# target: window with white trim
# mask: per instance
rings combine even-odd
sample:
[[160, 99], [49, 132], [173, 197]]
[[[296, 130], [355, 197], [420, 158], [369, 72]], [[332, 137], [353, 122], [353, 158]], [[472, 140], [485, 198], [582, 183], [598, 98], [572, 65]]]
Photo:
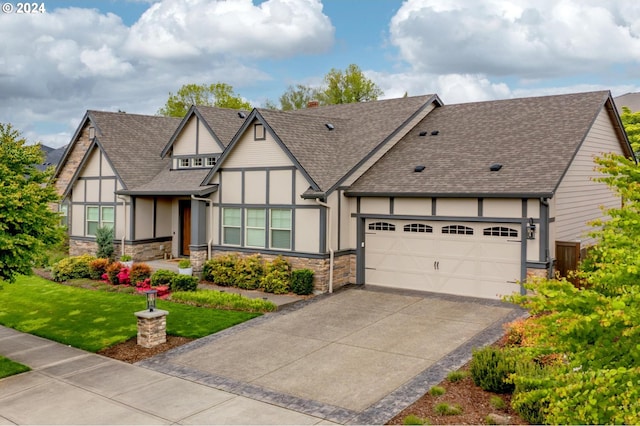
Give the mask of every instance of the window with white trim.
[[69, 224], [68, 219], [68, 215], [69, 205], [67, 204], [60, 204], [59, 208], [60, 216], [60, 222], [61, 226], [67, 227]]
[[266, 245], [265, 237], [266, 215], [265, 209], [257, 209], [250, 208], [246, 209], [245, 236], [245, 245], [251, 247], [265, 247]]
[[442, 229], [442, 233], [445, 234], [471, 235], [475, 234], [473, 228], [468, 227], [461, 225], [450, 225], [448, 226], [444, 226]]
[[431, 233], [433, 232], [433, 228], [431, 226], [423, 224], [415, 223], [410, 224], [404, 225], [404, 229], [403, 227], [404, 232], [419, 233]]
[[518, 237], [518, 231], [515, 229], [504, 227], [497, 226], [495, 227], [485, 228], [483, 231], [483, 235], [488, 236], [511, 237]]
[[203, 158], [193, 158], [192, 161], [192, 167], [203, 167]]
[[395, 225], [390, 223], [384, 222], [376, 222], [368, 224], [368, 228], [369, 230], [388, 231], [395, 231]]
[[277, 249], [284, 249], [291, 250], [292, 220], [292, 213], [291, 209], [270, 209], [270, 247]]
[[181, 158], [177, 161], [179, 161], [179, 167], [182, 168], [186, 168], [190, 167], [190, 162], [188, 158]]
[[211, 167], [215, 166], [216, 162], [216, 157], [207, 157], [206, 160], [206, 165], [207, 167]]
[[85, 232], [87, 236], [95, 236], [98, 228], [105, 227], [113, 229], [114, 223], [114, 207], [110, 206], [86, 206], [85, 215]]
[[234, 245], [241, 245], [241, 208], [223, 208], [223, 218], [222, 222], [223, 230], [223, 244]]

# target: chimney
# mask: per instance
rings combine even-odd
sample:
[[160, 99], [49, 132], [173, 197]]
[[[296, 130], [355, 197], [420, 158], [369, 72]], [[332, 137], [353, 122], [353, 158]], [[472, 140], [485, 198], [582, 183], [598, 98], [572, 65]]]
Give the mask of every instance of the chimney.
[[317, 100], [310, 100], [308, 103], [307, 108], [314, 108], [319, 106], [319, 101]]

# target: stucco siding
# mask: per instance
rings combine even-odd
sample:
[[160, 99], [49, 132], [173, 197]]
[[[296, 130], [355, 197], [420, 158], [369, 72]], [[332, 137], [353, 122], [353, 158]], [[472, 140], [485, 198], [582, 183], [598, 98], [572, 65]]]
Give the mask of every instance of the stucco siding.
[[245, 203], [252, 204], [266, 204], [267, 182], [267, 172], [263, 170], [260, 171], [246, 171], [244, 177], [244, 183]]
[[240, 167], [245, 168], [249, 167], [282, 166], [291, 166], [293, 163], [284, 151], [267, 132], [265, 140], [254, 140], [253, 123], [238, 141], [224, 161], [224, 167], [229, 168]]
[[71, 213], [73, 220], [71, 223], [71, 235], [80, 236], [84, 235], [84, 224], [85, 212], [84, 205], [71, 205]]
[[[522, 201], [519, 199], [483, 199], [482, 206], [482, 215], [486, 217], [494, 217], [517, 218], [522, 217]], [[538, 212], [535, 212], [537, 218]]]
[[430, 198], [394, 198], [394, 214], [399, 215], [415, 215], [419, 216], [421, 215], [425, 216], [431, 214], [431, 206], [432, 206]]
[[238, 204], [242, 202], [242, 171], [223, 171], [220, 178], [221, 182], [219, 190], [221, 199], [221, 203], [233, 203]]
[[605, 184], [593, 181], [594, 177], [601, 175], [594, 170], [594, 158], [601, 155], [605, 152], [613, 152], [623, 154], [612, 124], [606, 112], [602, 110], [584, 141], [557, 190], [555, 198], [556, 232], [556, 239], [562, 241], [576, 241], [580, 240], [586, 245], [592, 244], [593, 240], [585, 234], [591, 229], [587, 222], [604, 216], [600, 207], [610, 208], [620, 206], [620, 200]]
[[319, 209], [297, 209], [295, 213], [295, 251], [301, 252], [318, 253], [320, 241], [319, 230], [320, 216]]
[[269, 172], [269, 204], [288, 204], [292, 203], [292, 190], [293, 186], [292, 182], [293, 174], [293, 170], [273, 170]]
[[156, 201], [156, 237], [171, 236], [171, 223], [172, 201], [171, 199], [161, 198]]
[[100, 197], [101, 201], [106, 202], [116, 202], [116, 196], [115, 192], [116, 186], [116, 178], [110, 178], [108, 179], [102, 179], [100, 182]]
[[100, 176], [101, 166], [101, 152], [96, 146], [89, 155], [81, 172], [79, 176], [90, 177]]
[[295, 192], [294, 196], [296, 204], [301, 205], [314, 205], [316, 204], [315, 200], [311, 199], [304, 199], [300, 196], [310, 187], [310, 183], [304, 176], [300, 171], [296, 170], [295, 175]]
[[86, 200], [84, 201], [91, 202], [100, 202], [100, 181], [94, 179], [85, 181], [86, 189]]
[[438, 198], [436, 204], [436, 212], [438, 216], [466, 216], [470, 217], [477, 216], [478, 212], [478, 200], [475, 198], [462, 198], [458, 199], [452, 198]]
[[146, 239], [153, 238], [153, 227], [154, 207], [152, 199], [141, 198], [137, 198], [135, 206], [135, 239]]
[[360, 213], [367, 213], [390, 214], [390, 203], [389, 198], [381, 197], [372, 197], [368, 198], [366, 197], [362, 197], [360, 205]]
[[176, 138], [172, 147], [174, 155], [192, 155], [196, 154], [196, 149], [197, 121], [198, 121], [196, 117], [192, 117], [183, 128], [179, 135]]
[[85, 182], [87, 181], [81, 180], [77, 180], [74, 184], [72, 190], [72, 194], [71, 201], [74, 202], [84, 202], [85, 200]]

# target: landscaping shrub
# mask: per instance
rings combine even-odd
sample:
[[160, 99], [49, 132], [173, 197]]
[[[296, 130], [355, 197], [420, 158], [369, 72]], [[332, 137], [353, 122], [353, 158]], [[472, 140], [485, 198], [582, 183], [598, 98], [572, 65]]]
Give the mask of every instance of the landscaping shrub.
[[60, 282], [78, 278], [90, 278], [90, 273], [89, 264], [96, 258], [88, 254], [83, 254], [83, 255], [64, 258], [52, 266], [52, 276], [55, 281]]
[[432, 396], [440, 396], [445, 394], [446, 392], [445, 388], [440, 386], [432, 386], [434, 387], [430, 388], [429, 393]]
[[168, 270], [163, 269], [159, 269], [152, 274], [150, 278], [151, 285], [154, 286], [166, 285], [170, 285], [173, 277], [177, 275], [175, 272]]
[[495, 409], [500, 410], [505, 410], [506, 408], [506, 404], [504, 400], [500, 397], [495, 395], [490, 397], [490, 402], [489, 400], [491, 406]]
[[142, 262], [138, 263], [134, 263], [130, 269], [130, 273], [129, 276], [131, 284], [135, 285], [138, 283], [143, 281], [151, 276], [151, 267], [145, 263]]
[[114, 251], [113, 240], [114, 236], [113, 229], [108, 227], [99, 227], [96, 231], [96, 236], [97, 250], [96, 257], [100, 258], [113, 259]]
[[186, 292], [182, 291], [172, 293], [171, 300], [184, 303], [218, 309], [225, 309], [252, 312], [272, 312], [277, 310], [277, 305], [270, 301], [261, 299], [253, 299], [242, 296], [238, 294], [211, 290], [200, 290], [193, 292]]
[[256, 254], [236, 260], [234, 281], [238, 288], [253, 290], [259, 288], [261, 280], [264, 274], [264, 262], [260, 255]]
[[203, 279], [221, 286], [232, 286], [236, 285], [236, 266], [238, 262], [238, 256], [234, 254], [229, 254], [225, 255], [221, 255], [207, 261], [203, 266]]
[[291, 291], [299, 295], [308, 295], [312, 293], [314, 289], [313, 278], [314, 272], [309, 269], [300, 269], [292, 271]]
[[457, 415], [461, 414], [463, 410], [459, 404], [449, 405], [451, 404], [445, 403], [444, 402], [437, 404], [434, 408], [435, 412], [440, 415]]
[[171, 281], [171, 291], [196, 291], [198, 284], [198, 278], [194, 276], [188, 275], [184, 275], [176, 274]]
[[106, 272], [106, 268], [110, 265], [110, 260], [106, 258], [99, 258], [92, 260], [89, 264], [90, 278], [96, 280], [100, 280]]
[[476, 385], [487, 391], [498, 393], [512, 393], [514, 389], [514, 384], [506, 381], [510, 374], [515, 373], [517, 364], [514, 350], [510, 351], [493, 347], [486, 347], [479, 350], [474, 350], [470, 367], [470, 373], [473, 380]]
[[447, 380], [453, 383], [463, 380], [463, 379], [469, 375], [466, 371], [457, 370], [455, 371], [451, 371], [451, 372], [447, 374]]
[[277, 294], [285, 294], [290, 291], [291, 283], [291, 266], [283, 257], [279, 256], [271, 262], [268, 262], [265, 269], [265, 275], [261, 282], [261, 287], [266, 292]]
[[118, 276], [121, 272], [121, 270], [125, 268], [123, 264], [119, 262], [113, 262], [106, 268], [106, 272], [107, 278], [110, 283], [114, 285], [120, 285], [120, 280]]
[[181, 269], [186, 269], [191, 267], [191, 265], [190, 260], [186, 259], [181, 259], [178, 263], [178, 268]]
[[419, 417], [415, 415], [412, 414], [407, 416], [403, 419], [403, 424], [406, 425], [424, 425], [429, 423], [426, 420]]

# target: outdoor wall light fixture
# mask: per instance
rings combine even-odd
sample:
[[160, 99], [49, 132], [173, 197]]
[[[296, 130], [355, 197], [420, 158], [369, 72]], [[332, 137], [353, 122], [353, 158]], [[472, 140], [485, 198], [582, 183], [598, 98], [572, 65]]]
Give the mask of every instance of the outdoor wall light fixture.
[[144, 292], [146, 295], [147, 309], [150, 311], [148, 312], [152, 312], [156, 309], [157, 290], [148, 290]]
[[527, 232], [527, 239], [533, 240], [534, 238], [535, 240], [536, 226], [533, 222], [533, 218], [529, 218], [529, 221], [526, 228]]

